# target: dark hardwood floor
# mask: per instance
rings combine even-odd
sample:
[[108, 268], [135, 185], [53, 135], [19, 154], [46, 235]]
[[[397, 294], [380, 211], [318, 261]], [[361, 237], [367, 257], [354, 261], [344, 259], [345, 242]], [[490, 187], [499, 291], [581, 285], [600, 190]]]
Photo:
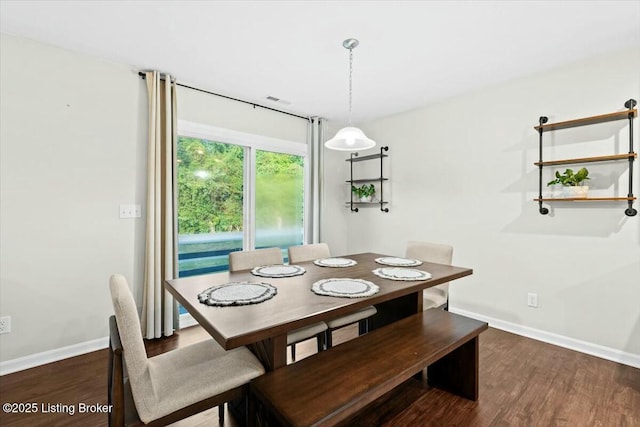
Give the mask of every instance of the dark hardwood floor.
[[[490, 328], [480, 336], [480, 400], [475, 402], [432, 388], [415, 379], [409, 381], [365, 409], [360, 416], [348, 423], [354, 426], [633, 426], [640, 426], [640, 370]], [[106, 405], [107, 349], [0, 377], [0, 403], [37, 403], [38, 413], [22, 414], [0, 413], [0, 426], [107, 426], [107, 415], [98, 413], [78, 413], [80, 403]], [[147, 343], [147, 351], [150, 356], [209, 337], [199, 326], [177, 332], [174, 337]], [[175, 424], [182, 427], [219, 425], [216, 408]], [[297, 357], [301, 358], [314, 353], [314, 340], [297, 345]], [[336, 343], [355, 337], [357, 329], [350, 327], [337, 332], [334, 339]], [[42, 413], [50, 405], [55, 410], [57, 404], [73, 407], [76, 413]], [[225, 425], [232, 427], [237, 426], [232, 417], [227, 414]]]

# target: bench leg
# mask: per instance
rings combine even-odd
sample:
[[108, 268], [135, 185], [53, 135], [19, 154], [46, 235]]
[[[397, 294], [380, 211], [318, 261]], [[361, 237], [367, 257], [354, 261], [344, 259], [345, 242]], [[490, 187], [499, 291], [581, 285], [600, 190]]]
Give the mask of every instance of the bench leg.
[[479, 337], [475, 337], [438, 361], [429, 366], [427, 370], [428, 384], [462, 396], [468, 399], [476, 401], [478, 397], [479, 371]]

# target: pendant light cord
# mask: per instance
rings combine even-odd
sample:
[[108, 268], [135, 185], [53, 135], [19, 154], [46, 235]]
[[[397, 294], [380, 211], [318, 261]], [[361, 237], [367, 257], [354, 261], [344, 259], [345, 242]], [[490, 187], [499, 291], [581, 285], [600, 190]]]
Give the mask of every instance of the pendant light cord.
[[353, 125], [352, 124], [352, 74], [353, 52], [353, 48], [350, 48], [349, 51], [349, 126]]
[[353, 87], [352, 81], [353, 73], [353, 49], [359, 45], [358, 39], [350, 38], [343, 41], [343, 47], [349, 50], [349, 116], [348, 125], [337, 131], [336, 135], [332, 138], [325, 142], [325, 146], [329, 149], [343, 151], [355, 151], [364, 150], [375, 147], [376, 143], [374, 140], [367, 138], [363, 131], [357, 128], [352, 126], [352, 111], [353, 95], [352, 97]]

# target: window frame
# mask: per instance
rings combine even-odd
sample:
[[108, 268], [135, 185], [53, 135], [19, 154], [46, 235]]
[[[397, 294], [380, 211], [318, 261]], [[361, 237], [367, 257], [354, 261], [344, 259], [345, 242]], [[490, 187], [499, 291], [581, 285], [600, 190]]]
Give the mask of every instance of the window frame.
[[[177, 135], [236, 145], [244, 148], [244, 192], [243, 197], [245, 201], [243, 205], [243, 250], [250, 250], [255, 249], [255, 222], [256, 150], [268, 151], [303, 157], [304, 190], [303, 241], [308, 241], [308, 227], [311, 218], [310, 205], [311, 196], [310, 169], [310, 153], [309, 144], [254, 134], [183, 120], [178, 120]], [[177, 210], [177, 201], [178, 193], [177, 185], [174, 194], [175, 205]], [[175, 256], [177, 259], [177, 248]]]

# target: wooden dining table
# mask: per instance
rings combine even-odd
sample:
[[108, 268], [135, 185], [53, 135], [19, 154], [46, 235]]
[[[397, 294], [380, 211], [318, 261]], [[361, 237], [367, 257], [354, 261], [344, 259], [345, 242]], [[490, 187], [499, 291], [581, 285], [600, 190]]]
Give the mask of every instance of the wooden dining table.
[[[378, 312], [370, 320], [370, 329], [374, 329], [423, 310], [421, 290], [470, 275], [473, 269], [426, 262], [413, 268], [431, 273], [431, 278], [424, 280], [401, 281], [381, 278], [373, 273], [374, 269], [384, 267], [374, 260], [387, 255], [372, 253], [360, 253], [341, 257], [357, 261], [356, 265], [348, 267], [320, 267], [311, 262], [297, 263], [307, 271], [299, 276], [280, 278], [255, 277], [249, 270], [219, 273], [168, 280], [164, 283], [166, 288], [205, 330], [226, 350], [247, 346], [261, 361], [268, 372], [286, 365], [287, 333], [296, 329], [351, 313], [370, 305], [376, 306]], [[242, 281], [269, 283], [277, 288], [277, 293], [273, 298], [257, 304], [234, 306], [210, 306], [198, 301], [198, 295], [213, 286]], [[342, 278], [368, 280], [380, 288], [376, 294], [360, 298], [349, 298], [318, 295], [311, 290], [313, 284], [321, 279]]]

